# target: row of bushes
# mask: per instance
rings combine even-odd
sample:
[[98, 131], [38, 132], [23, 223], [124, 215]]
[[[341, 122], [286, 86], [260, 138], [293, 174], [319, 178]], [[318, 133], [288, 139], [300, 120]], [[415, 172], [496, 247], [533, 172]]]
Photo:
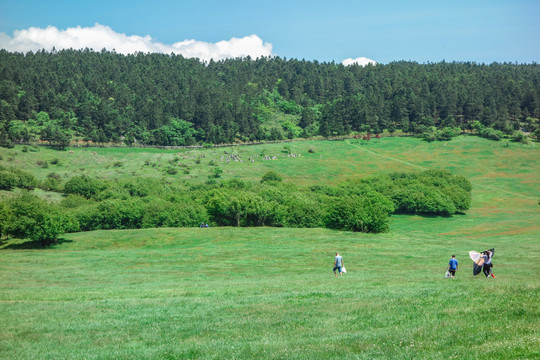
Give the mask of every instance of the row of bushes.
[[283, 181], [279, 174], [266, 173], [260, 182], [233, 180], [189, 187], [169, 184], [161, 180], [140, 178], [125, 182], [100, 180], [83, 175], [71, 178], [64, 185], [65, 198], [57, 204], [48, 203], [26, 192], [0, 203], [0, 230], [2, 235], [35, 239], [46, 245], [54, 242], [61, 233], [102, 229], [126, 229], [164, 227], [191, 227], [206, 222], [220, 226], [325, 227], [335, 229], [378, 233], [388, 231], [390, 213], [414, 213], [446, 216], [467, 210], [470, 205], [471, 184], [467, 179], [442, 171], [426, 171], [413, 173], [396, 173], [366, 178], [337, 185], [317, 185], [305, 188]]
[[[506, 133], [500, 130], [497, 130], [491, 127], [486, 127], [478, 121], [475, 121], [472, 125], [473, 134], [475, 134], [486, 139], [498, 141], [506, 138], [514, 142], [518, 142], [526, 144], [530, 143], [532, 141], [530, 137], [520, 130], [516, 130], [511, 133]], [[429, 127], [424, 127], [423, 131], [418, 137], [422, 138], [427, 141], [449, 141], [453, 138], [456, 137], [462, 133], [462, 129], [458, 127], [448, 127], [438, 128], [434, 126]], [[534, 137], [539, 138], [540, 134], [540, 129], [531, 134]]]

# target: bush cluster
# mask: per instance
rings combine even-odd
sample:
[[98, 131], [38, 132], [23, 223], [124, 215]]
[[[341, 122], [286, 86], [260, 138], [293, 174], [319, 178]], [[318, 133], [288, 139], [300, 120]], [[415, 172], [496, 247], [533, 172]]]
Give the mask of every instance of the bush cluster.
[[14, 188], [19, 188], [28, 190], [32, 190], [40, 184], [34, 176], [28, 172], [14, 167], [5, 167], [0, 165], [0, 190], [11, 190]]
[[395, 207], [395, 213], [432, 215], [447, 216], [457, 213], [463, 212], [469, 209], [471, 202], [471, 194], [472, 186], [469, 180], [459, 175], [456, 176], [446, 171], [440, 170], [426, 170], [428, 171], [409, 173], [394, 173], [364, 180], [362, 182], [371, 185], [378, 191], [392, 200]]
[[[317, 185], [309, 187], [300, 187], [282, 179], [281, 175], [271, 172], [265, 174], [261, 182], [251, 182], [235, 179], [186, 187], [168, 184], [162, 180], [139, 178], [128, 181], [109, 181], [92, 178], [85, 175], [72, 177], [64, 185], [65, 197], [60, 203], [52, 204], [39, 199], [27, 191], [0, 203], [0, 231], [2, 235], [34, 239], [45, 245], [53, 244], [61, 233], [102, 229], [127, 229], [165, 227], [192, 227], [204, 222], [220, 226], [263, 226], [307, 228], [322, 227], [344, 230], [376, 233], [388, 231], [390, 213], [403, 213], [448, 216], [468, 209], [471, 201], [471, 185], [468, 180], [445, 171], [425, 171], [410, 173], [392, 173], [334, 185]], [[5, 177], [4, 183], [12, 184], [17, 181], [13, 172], [0, 171], [0, 178]], [[53, 172], [48, 181], [56, 181], [57, 177]]]
[[22, 194], [11, 199], [0, 202], [0, 231], [1, 235], [10, 236], [20, 238], [28, 238], [34, 241], [38, 241], [41, 245], [46, 246], [55, 243], [60, 235], [66, 232], [78, 231], [77, 219], [61, 208], [38, 198], [25, 190]]
[[422, 138], [428, 141], [448, 141], [457, 136], [461, 134], [461, 129], [458, 127], [445, 127], [441, 129], [434, 127], [430, 127], [422, 133], [421, 138]]
[[[383, 232], [388, 230], [389, 215], [393, 213], [402, 213], [447, 216], [465, 211], [470, 207], [472, 186], [468, 180], [461, 176], [455, 176], [446, 171], [439, 170], [410, 173], [394, 173], [386, 175], [370, 177], [356, 182], [348, 182], [334, 186], [328, 185], [316, 185], [304, 190], [289, 183], [282, 183], [275, 181], [263, 181], [259, 184], [246, 183], [236, 180], [222, 183], [220, 187], [206, 194], [205, 207], [213, 222], [218, 225], [229, 226], [252, 226], [325, 227], [352, 231], [373, 232]], [[262, 177], [266, 179], [275, 175], [271, 174]]]

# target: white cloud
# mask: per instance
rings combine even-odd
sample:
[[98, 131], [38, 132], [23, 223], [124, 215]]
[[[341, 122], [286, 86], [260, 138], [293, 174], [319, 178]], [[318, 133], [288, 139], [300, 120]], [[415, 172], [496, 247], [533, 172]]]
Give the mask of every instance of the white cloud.
[[357, 57], [359, 58], [351, 59], [353, 58], [348, 58], [342, 61], [342, 64], [346, 66], [357, 64], [357, 65], [364, 66], [370, 63], [374, 65], [378, 64], [375, 61], [365, 57]]
[[4, 33], [0, 33], [0, 48], [10, 51], [22, 52], [35, 51], [43, 49], [51, 51], [53, 47], [58, 50], [71, 48], [76, 49], [89, 48], [98, 51], [103, 49], [114, 50], [118, 53], [126, 54], [138, 52], [151, 53], [181, 54], [185, 57], [196, 58], [207, 61], [211, 59], [218, 60], [229, 58], [244, 57], [249, 56], [253, 58], [272, 55], [272, 44], [263, 42], [257, 35], [253, 35], [211, 43], [193, 40], [186, 40], [172, 44], [166, 44], [155, 41], [148, 35], [144, 36], [132, 35], [131, 36], [113, 31], [110, 27], [96, 23], [93, 27], [73, 27], [62, 30], [50, 25], [45, 29], [33, 27], [27, 29], [14, 31], [13, 38]]

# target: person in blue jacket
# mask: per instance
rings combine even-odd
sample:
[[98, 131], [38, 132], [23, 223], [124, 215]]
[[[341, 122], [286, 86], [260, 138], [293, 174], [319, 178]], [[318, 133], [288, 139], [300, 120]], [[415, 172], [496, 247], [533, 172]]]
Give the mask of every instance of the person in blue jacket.
[[452, 278], [456, 277], [455, 276], [455, 274], [458, 269], [458, 262], [454, 255], [452, 255], [452, 257], [449, 262], [448, 269], [448, 270], [450, 273]]

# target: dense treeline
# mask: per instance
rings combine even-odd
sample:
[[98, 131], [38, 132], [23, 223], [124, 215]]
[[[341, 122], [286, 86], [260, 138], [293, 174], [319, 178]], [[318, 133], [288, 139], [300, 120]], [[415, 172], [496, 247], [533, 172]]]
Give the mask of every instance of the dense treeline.
[[390, 213], [403, 213], [447, 216], [468, 210], [471, 200], [471, 183], [462, 176], [455, 176], [445, 171], [434, 170], [414, 173], [396, 173], [371, 177], [335, 185], [318, 185], [303, 187], [282, 180], [281, 176], [273, 172], [266, 173], [258, 183], [235, 179], [192, 186], [170, 184], [158, 179], [140, 178], [124, 181], [111, 181], [93, 178], [84, 175], [72, 177], [65, 183], [55, 182], [57, 191], [62, 191], [66, 195], [60, 203], [54, 204], [39, 199], [28, 191], [36, 186], [46, 189], [51, 187], [50, 179], [40, 183], [30, 173], [13, 168], [0, 168], [0, 188], [5, 189], [22, 188], [20, 195], [0, 201], [0, 236], [9, 236], [32, 239], [46, 245], [54, 243], [61, 233], [102, 229], [125, 229], [167, 227], [192, 227], [204, 222], [221, 226], [261, 226], [313, 228], [317, 227], [377, 233], [388, 231]]
[[0, 50], [0, 144], [42, 140], [63, 146], [73, 138], [97, 143], [110, 142], [139, 143], [151, 145], [182, 145], [257, 140], [271, 140], [299, 137], [343, 135], [352, 132], [403, 132], [421, 134], [437, 139], [446, 135], [436, 129], [469, 130], [482, 126], [488, 134], [495, 130], [507, 135], [519, 130], [532, 133], [539, 128], [540, 108], [540, 67], [536, 64], [516, 64], [436, 63], [422, 64], [403, 62], [364, 67], [279, 58], [234, 59], [205, 63], [177, 55], [149, 54], [122, 55], [107, 51], [69, 50], [21, 54]]

